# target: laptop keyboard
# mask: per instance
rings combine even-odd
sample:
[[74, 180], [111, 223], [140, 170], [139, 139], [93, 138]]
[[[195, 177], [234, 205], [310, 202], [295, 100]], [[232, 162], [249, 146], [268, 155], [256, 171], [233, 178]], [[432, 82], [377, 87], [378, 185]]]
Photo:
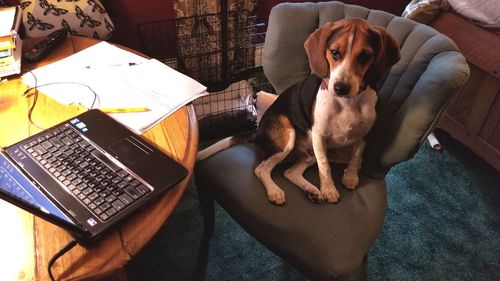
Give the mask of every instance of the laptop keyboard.
[[10, 175], [14, 173], [15, 168], [4, 159], [0, 159], [0, 189], [2, 189], [9, 193], [14, 195], [30, 204], [37, 206], [38, 205], [33, 198], [14, 177]]
[[102, 221], [106, 221], [120, 212], [152, 190], [137, 178], [120, 167], [107, 157], [99, 150], [94, 147], [92, 143], [81, 137], [78, 132], [67, 123], [57, 128], [45, 132], [36, 139], [22, 145], [23, 149], [42, 167], [63, 185], [73, 196]]

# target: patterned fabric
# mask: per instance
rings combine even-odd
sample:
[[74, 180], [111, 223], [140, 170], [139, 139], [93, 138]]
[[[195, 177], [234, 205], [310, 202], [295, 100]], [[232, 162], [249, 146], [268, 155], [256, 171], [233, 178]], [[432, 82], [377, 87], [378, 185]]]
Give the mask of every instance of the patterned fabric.
[[254, 65], [254, 50], [253, 45], [256, 39], [252, 34], [256, 34], [256, 19], [252, 16], [257, 4], [257, 0], [233, 0], [227, 1], [227, 7], [221, 7], [221, 1], [197, 0], [174, 0], [174, 11], [176, 20], [177, 36], [177, 48], [180, 66], [190, 76], [204, 83], [210, 88], [213, 83], [226, 83], [234, 81], [239, 72]]
[[90, 37], [105, 40], [111, 36], [114, 30], [114, 26], [107, 12], [99, 0], [33, 0], [29, 1], [19, 1], [23, 11], [23, 23], [27, 37], [43, 37], [58, 29], [64, 28], [68, 30], [69, 34]]

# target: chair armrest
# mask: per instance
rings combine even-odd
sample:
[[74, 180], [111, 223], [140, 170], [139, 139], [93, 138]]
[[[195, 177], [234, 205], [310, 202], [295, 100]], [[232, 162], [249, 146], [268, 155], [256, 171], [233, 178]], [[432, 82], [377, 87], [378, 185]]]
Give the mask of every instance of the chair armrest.
[[[457, 51], [446, 51], [435, 54], [426, 67], [424, 72], [419, 75], [417, 81], [403, 101], [399, 102], [387, 101], [385, 107], [381, 110], [379, 118], [370, 136], [364, 159], [370, 159], [364, 163], [364, 170], [366, 174], [377, 177], [383, 177], [390, 167], [398, 163], [412, 158], [428, 135], [434, 128], [437, 121], [451, 99], [461, 89], [468, 79], [469, 75], [469, 68], [463, 55]], [[397, 96], [403, 91], [396, 89], [393, 95]], [[411, 66], [406, 69], [411, 71]], [[405, 78], [403, 74], [401, 81]]]

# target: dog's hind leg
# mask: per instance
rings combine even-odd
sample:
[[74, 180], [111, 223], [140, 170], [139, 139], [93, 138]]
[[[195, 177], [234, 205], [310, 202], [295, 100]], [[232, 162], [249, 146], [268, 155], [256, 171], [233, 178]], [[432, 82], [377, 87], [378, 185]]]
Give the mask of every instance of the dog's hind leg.
[[304, 153], [299, 156], [301, 156], [300, 160], [296, 162], [289, 168], [284, 172], [284, 176], [291, 182], [301, 188], [312, 201], [318, 203], [323, 202], [323, 198], [321, 193], [318, 188], [311, 183], [303, 177], [303, 174], [307, 168], [316, 163], [316, 158], [312, 155], [306, 154], [308, 153]]
[[281, 188], [274, 182], [271, 176], [272, 171], [276, 165], [286, 158], [291, 151], [293, 150], [295, 138], [295, 133], [293, 129], [286, 130], [289, 136], [286, 144], [281, 151], [276, 152], [266, 159], [261, 162], [257, 166], [254, 171], [256, 175], [261, 181], [265, 187], [269, 202], [279, 205], [285, 204], [285, 194]]

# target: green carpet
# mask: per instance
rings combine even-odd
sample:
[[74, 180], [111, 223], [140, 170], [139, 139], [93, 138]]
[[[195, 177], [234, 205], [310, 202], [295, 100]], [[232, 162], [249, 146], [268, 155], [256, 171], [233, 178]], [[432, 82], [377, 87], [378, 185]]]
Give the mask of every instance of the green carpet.
[[[441, 151], [433, 151], [428, 144], [424, 144], [412, 160], [399, 164], [391, 170], [387, 178], [388, 186], [388, 208], [383, 229], [368, 256], [367, 280], [421, 281], [426, 280], [500, 281], [500, 174], [444, 132], [436, 131], [443, 146]], [[202, 230], [202, 221], [195, 188], [191, 185], [170, 219], [157, 235], [129, 264], [126, 269], [129, 280], [193, 280], [194, 272]], [[217, 207], [215, 229], [211, 244], [206, 280], [307, 280], [302, 274], [269, 251], [242, 230], [221, 208]]]

